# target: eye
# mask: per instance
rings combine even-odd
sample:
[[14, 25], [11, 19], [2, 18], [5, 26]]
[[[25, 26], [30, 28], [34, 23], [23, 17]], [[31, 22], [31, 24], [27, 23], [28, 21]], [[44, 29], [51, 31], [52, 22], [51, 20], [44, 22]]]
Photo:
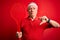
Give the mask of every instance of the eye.
[[30, 11], [32, 8], [29, 8]]

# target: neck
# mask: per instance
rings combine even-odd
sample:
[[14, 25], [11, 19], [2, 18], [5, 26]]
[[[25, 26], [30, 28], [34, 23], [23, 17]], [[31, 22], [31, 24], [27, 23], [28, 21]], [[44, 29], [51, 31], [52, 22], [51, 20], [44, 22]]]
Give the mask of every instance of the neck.
[[33, 21], [36, 17], [37, 16], [32, 16], [34, 17], [30, 16], [31, 20]]

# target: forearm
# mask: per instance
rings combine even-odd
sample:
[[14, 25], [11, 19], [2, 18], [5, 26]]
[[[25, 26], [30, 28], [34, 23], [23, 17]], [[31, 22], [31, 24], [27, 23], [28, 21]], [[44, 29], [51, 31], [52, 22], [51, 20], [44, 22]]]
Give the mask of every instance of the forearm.
[[60, 27], [60, 24], [57, 22], [53, 20], [49, 20], [51, 21], [49, 22], [52, 26], [56, 27]]

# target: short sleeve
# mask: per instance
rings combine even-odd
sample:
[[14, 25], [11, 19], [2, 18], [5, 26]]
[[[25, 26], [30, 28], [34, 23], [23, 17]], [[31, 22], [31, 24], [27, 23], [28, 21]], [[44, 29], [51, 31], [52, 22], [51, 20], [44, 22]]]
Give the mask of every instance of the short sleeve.
[[25, 23], [25, 19], [22, 19], [20, 23], [20, 31], [23, 31], [23, 27]]
[[50, 23], [45, 23], [40, 26], [44, 29], [45, 29], [53, 27]]

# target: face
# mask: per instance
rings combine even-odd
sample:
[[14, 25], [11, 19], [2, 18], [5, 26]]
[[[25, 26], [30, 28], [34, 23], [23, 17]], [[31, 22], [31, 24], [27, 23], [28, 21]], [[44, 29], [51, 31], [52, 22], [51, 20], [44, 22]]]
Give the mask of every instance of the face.
[[36, 6], [32, 5], [30, 6], [29, 6], [28, 10], [29, 16], [32, 16], [33, 17], [37, 15], [37, 12], [38, 8]]

